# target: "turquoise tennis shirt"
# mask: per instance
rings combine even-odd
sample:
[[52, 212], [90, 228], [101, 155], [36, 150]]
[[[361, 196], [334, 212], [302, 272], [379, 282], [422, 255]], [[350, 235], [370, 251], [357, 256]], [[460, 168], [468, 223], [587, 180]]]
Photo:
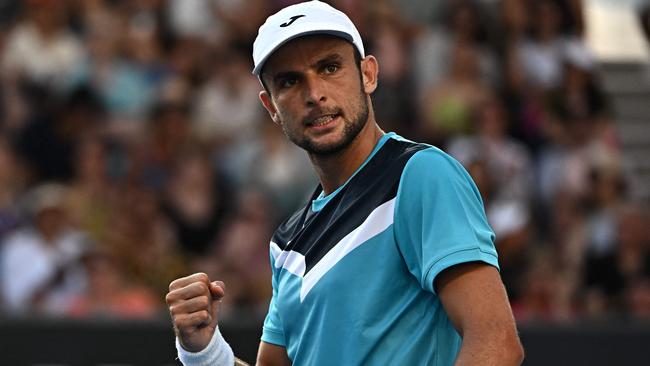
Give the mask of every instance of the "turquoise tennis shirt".
[[285, 347], [293, 365], [452, 365], [459, 351], [462, 339], [452, 325], [436, 293], [434, 282], [438, 274], [449, 267], [462, 263], [479, 261], [498, 268], [493, 232], [488, 224], [479, 192], [466, 170], [455, 160], [435, 147], [406, 140], [392, 132], [383, 136], [367, 159], [347, 182], [326, 197], [319, 186], [314, 193], [311, 202], [282, 223], [274, 234], [270, 246], [273, 295], [263, 327], [262, 341]]

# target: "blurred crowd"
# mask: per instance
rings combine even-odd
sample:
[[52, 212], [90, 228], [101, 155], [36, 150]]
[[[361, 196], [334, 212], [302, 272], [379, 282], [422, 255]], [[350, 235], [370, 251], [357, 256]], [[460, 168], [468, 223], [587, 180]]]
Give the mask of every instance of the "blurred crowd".
[[[226, 309], [265, 312], [271, 294], [268, 243], [275, 226], [307, 200], [317, 182], [305, 153], [289, 143], [258, 102], [259, 83], [252, 74], [251, 47], [259, 26], [271, 12], [296, 1], [276, 0], [0, 0], [0, 315], [38, 314], [73, 317], [156, 317], [165, 313], [164, 298], [170, 280], [200, 270], [227, 282]], [[607, 99], [600, 85], [597, 64], [585, 43], [582, 0], [408, 0], [338, 0], [329, 2], [349, 15], [360, 29], [368, 51], [380, 60], [380, 81], [373, 102], [380, 125], [405, 137], [439, 146], [463, 163], [480, 188], [490, 223], [496, 232], [502, 274], [517, 318], [522, 321], [566, 321], [596, 317], [650, 317], [650, 216], [647, 205], [629, 200], [620, 148]]]

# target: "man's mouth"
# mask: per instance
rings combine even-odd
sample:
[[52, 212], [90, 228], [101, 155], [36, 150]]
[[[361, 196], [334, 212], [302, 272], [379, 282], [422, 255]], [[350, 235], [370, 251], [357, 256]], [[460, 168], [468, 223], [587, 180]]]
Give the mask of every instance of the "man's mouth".
[[311, 121], [310, 125], [313, 126], [317, 127], [319, 126], [323, 126], [331, 122], [337, 117], [338, 117], [338, 114], [327, 114], [316, 118]]

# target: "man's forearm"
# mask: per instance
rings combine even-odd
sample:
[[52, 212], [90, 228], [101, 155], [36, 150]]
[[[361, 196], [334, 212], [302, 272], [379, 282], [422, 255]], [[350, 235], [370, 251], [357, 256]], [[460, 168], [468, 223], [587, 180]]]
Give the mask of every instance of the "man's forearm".
[[485, 334], [482, 336], [473, 336], [464, 337], [462, 345], [454, 366], [519, 366], [523, 362], [524, 356], [524, 352], [518, 337], [511, 337], [491, 338], [492, 334]]

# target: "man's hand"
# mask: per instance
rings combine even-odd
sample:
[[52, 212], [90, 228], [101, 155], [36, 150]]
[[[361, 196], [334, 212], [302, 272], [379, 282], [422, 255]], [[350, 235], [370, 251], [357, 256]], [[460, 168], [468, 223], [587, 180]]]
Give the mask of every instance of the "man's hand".
[[211, 282], [205, 273], [197, 273], [192, 275], [174, 280], [169, 287], [169, 292], [166, 296], [166, 302], [169, 309], [176, 334], [183, 348], [191, 352], [198, 352], [204, 349], [209, 343], [217, 326], [218, 311], [220, 300], [225, 294], [224, 282], [218, 281]]

